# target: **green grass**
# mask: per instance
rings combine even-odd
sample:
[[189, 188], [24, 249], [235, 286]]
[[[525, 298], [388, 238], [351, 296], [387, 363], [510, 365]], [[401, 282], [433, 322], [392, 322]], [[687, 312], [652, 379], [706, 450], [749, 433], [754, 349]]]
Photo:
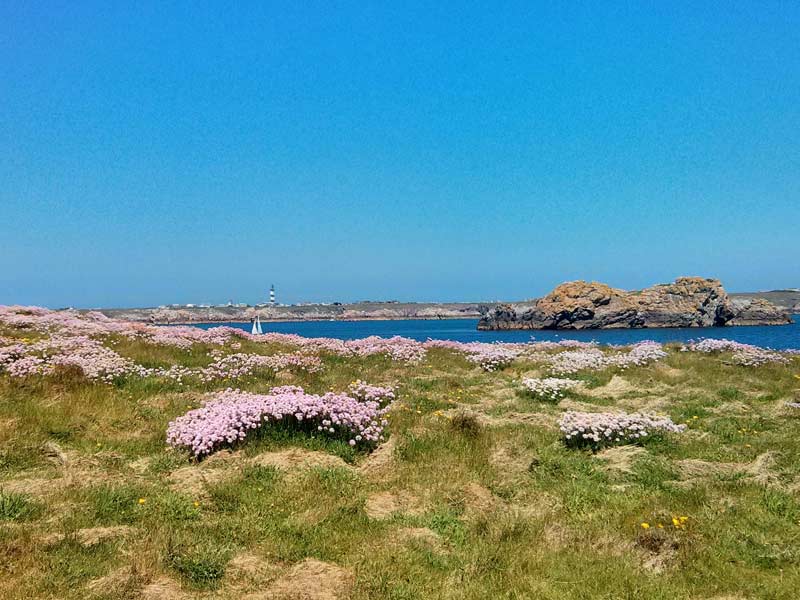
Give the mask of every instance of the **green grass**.
[[5, 492], [0, 489], [0, 521], [25, 521], [30, 520], [38, 516], [41, 511], [41, 506], [25, 495], [11, 492]]
[[183, 541], [171, 541], [166, 552], [166, 564], [180, 575], [192, 587], [200, 589], [216, 587], [224, 575], [231, 553], [229, 548], [224, 545], [206, 541], [199, 542], [193, 538]]

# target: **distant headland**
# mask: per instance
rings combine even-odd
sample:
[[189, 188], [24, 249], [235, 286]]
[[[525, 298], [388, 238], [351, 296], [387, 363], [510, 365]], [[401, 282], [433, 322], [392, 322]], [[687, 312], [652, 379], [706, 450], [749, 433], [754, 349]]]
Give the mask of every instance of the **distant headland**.
[[656, 285], [641, 290], [627, 291], [614, 288], [602, 283], [578, 281], [561, 284], [549, 294], [535, 301], [531, 306], [521, 307], [507, 304], [495, 307], [481, 318], [478, 325], [479, 330], [542, 329], [573, 329], [704, 327], [747, 325], [780, 325], [792, 323], [790, 312], [797, 309], [797, 303], [780, 306], [756, 294], [728, 295], [719, 280], [696, 277], [680, 277], [673, 283]]
[[261, 304], [253, 306], [244, 304], [163, 306], [155, 308], [103, 308], [98, 311], [113, 318], [157, 324], [232, 323], [248, 323], [258, 315], [263, 322], [299, 321], [327, 321], [331, 320], [354, 321], [366, 320], [441, 319], [478, 318], [492, 310], [500, 302], [476, 303], [463, 302], [449, 303], [427, 303], [384, 301], [364, 301], [352, 303]]

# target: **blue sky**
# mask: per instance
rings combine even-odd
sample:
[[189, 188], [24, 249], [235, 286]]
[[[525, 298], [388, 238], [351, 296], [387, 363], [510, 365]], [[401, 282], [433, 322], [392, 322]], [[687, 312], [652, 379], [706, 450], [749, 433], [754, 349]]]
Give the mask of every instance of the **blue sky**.
[[437, 300], [518, 299], [540, 295], [562, 281], [583, 277], [631, 289], [689, 274], [720, 277], [731, 291], [800, 286], [800, 4], [787, 2], [595, 4], [591, 7], [504, 3], [486, 11], [486, 4], [388, 3], [213, 3], [144, 3], [134, 9], [121, 3], [7, 2], [0, 11], [0, 303], [93, 306], [262, 300], [274, 282], [283, 301], [376, 299]]

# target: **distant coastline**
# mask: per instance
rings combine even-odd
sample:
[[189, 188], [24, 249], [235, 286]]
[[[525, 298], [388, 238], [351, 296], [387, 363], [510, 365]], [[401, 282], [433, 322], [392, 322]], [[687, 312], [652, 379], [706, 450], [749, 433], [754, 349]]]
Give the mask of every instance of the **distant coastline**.
[[320, 321], [364, 321], [416, 319], [423, 320], [464, 319], [477, 319], [501, 303], [496, 302], [476, 303], [410, 303], [388, 302], [361, 302], [344, 304], [266, 305], [240, 307], [232, 306], [206, 307], [173, 307], [117, 309], [97, 309], [108, 317], [131, 321], [174, 325], [183, 324], [248, 323], [257, 315], [265, 322]]
[[[378, 316], [374, 316], [346, 318], [269, 318], [261, 317], [262, 323], [282, 323], [305, 322], [320, 322], [333, 321], [345, 323], [350, 322], [391, 321], [419, 320], [426, 321], [469, 319], [479, 319], [480, 315], [468, 315], [464, 315], [441, 317], [410, 317], [398, 316], [392, 317]], [[153, 322], [158, 325], [211, 325], [223, 323], [240, 324], [248, 324], [252, 322], [251, 318], [246, 320], [233, 320], [221, 321], [217, 320], [205, 321], [157, 322]]]
[[[457, 302], [447, 303], [383, 302], [367, 302], [327, 304], [187, 307], [118, 308], [91, 309], [112, 318], [155, 324], [184, 325], [226, 323], [248, 323], [257, 313], [263, 322], [320, 321], [357, 321], [417, 319], [422, 320], [467, 319], [480, 319], [484, 314], [507, 302]], [[730, 298], [752, 299], [762, 298], [791, 312], [800, 313], [800, 289], [759, 292], [731, 293]], [[515, 308], [523, 310], [534, 305], [536, 298], [512, 303]], [[79, 312], [91, 312], [83, 309]]]

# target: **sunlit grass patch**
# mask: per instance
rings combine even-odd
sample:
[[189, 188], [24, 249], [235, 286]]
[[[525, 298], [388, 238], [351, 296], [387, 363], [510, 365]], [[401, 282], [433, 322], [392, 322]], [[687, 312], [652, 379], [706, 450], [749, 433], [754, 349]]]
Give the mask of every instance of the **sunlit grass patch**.
[[37, 445], [31, 444], [18, 443], [0, 449], [0, 474], [12, 474], [44, 466], [46, 462], [44, 458], [41, 454]]
[[217, 587], [224, 574], [232, 553], [232, 548], [227, 545], [204, 540], [184, 539], [171, 539], [166, 550], [166, 564], [180, 575], [190, 586], [200, 589], [213, 589]]
[[34, 501], [26, 495], [2, 490], [2, 484], [0, 484], [0, 521], [26, 521], [34, 519], [42, 513], [42, 506], [38, 503]]
[[47, 549], [43, 557], [43, 566], [47, 573], [47, 577], [40, 579], [41, 591], [57, 596], [63, 596], [65, 592], [76, 597], [80, 594], [79, 590], [86, 584], [93, 579], [103, 575], [114, 562], [117, 554], [114, 543], [106, 542], [87, 546], [81, 543], [71, 536], [67, 536], [61, 541]]
[[727, 401], [739, 400], [745, 397], [743, 392], [737, 388], [732, 386], [728, 386], [719, 389], [717, 393], [720, 398]]
[[462, 518], [463, 508], [459, 508], [449, 505], [444, 505], [425, 515], [420, 522], [443, 537], [449, 544], [456, 548], [462, 547], [467, 543], [468, 537], [468, 528]]
[[275, 505], [275, 487], [281, 481], [283, 474], [274, 467], [250, 466], [242, 470], [241, 475], [210, 487], [210, 508], [225, 513], [233, 513], [243, 510], [262, 510], [269, 499], [269, 504]]
[[89, 503], [92, 518], [96, 523], [105, 525], [112, 524], [131, 524], [142, 520], [151, 509], [153, 501], [148, 495], [149, 489], [144, 486], [136, 484], [102, 484], [81, 490], [79, 495]]

